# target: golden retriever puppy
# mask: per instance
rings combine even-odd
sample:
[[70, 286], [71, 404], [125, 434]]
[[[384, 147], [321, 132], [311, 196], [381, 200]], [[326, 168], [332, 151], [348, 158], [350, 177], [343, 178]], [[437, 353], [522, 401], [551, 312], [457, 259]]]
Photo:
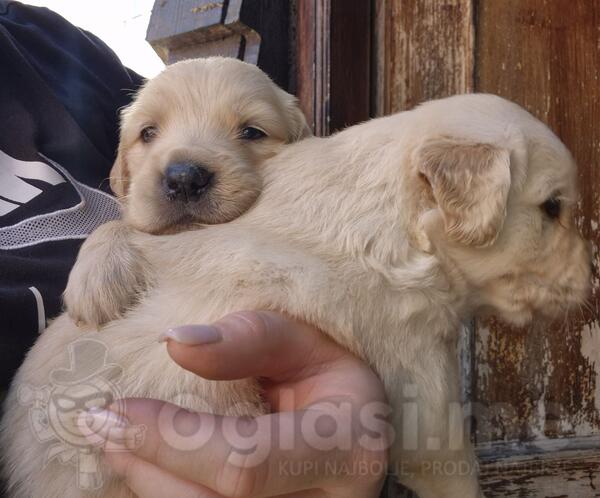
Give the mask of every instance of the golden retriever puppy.
[[[588, 247], [573, 225], [573, 210], [577, 199], [576, 166], [567, 149], [547, 127], [516, 105], [491, 95], [463, 95], [428, 103], [410, 111], [364, 123], [327, 138], [308, 138], [290, 146], [262, 164], [263, 192], [247, 213], [227, 223], [159, 237], [132, 231], [129, 241], [143, 257], [153, 288], [122, 318], [84, 335], [68, 315], [61, 316], [43, 333], [20, 369], [7, 400], [2, 425], [2, 448], [11, 497], [70, 498], [86, 496], [97, 486], [96, 496], [123, 498], [132, 494], [93, 458], [99, 450], [89, 442], [81, 443], [73, 419], [83, 410], [106, 403], [109, 395], [96, 402], [86, 386], [105, 391], [108, 382], [115, 396], [142, 396], [172, 401], [192, 410], [255, 414], [265, 410], [256, 381], [208, 382], [176, 366], [156, 338], [169, 327], [192, 323], [208, 323], [239, 308], [281, 310], [317, 326], [368, 362], [383, 380], [391, 407], [391, 418], [396, 434], [390, 454], [399, 479], [424, 498], [474, 498], [480, 494], [476, 472], [439, 473], [449, 463], [474, 465], [474, 454], [463, 431], [456, 346], [461, 321], [474, 315], [496, 313], [509, 322], [524, 324], [535, 315], [561, 314], [587, 297], [590, 275]], [[261, 496], [251, 477], [253, 469], [247, 469], [215, 490], [223, 496]], [[147, 194], [132, 188], [130, 203], [139, 195], [152, 205], [164, 202], [159, 188]], [[44, 426], [53, 429], [56, 437], [40, 443]], [[372, 423], [370, 406], [356, 423]], [[75, 390], [66, 401], [62, 397], [69, 388]], [[44, 417], [63, 422], [42, 423]]]
[[71, 273], [64, 297], [67, 310], [77, 322], [97, 326], [118, 317], [146, 287], [144, 258], [125, 242], [130, 228], [157, 234], [180, 231], [200, 226], [228, 222], [245, 212], [256, 199], [262, 188], [261, 164], [280, 150], [283, 145], [310, 135], [310, 131], [294, 97], [281, 90], [258, 67], [233, 59], [216, 57], [176, 63], [145, 84], [131, 105], [122, 112], [121, 134], [118, 155], [110, 175], [111, 188], [122, 199], [124, 219], [104, 225], [88, 238]]

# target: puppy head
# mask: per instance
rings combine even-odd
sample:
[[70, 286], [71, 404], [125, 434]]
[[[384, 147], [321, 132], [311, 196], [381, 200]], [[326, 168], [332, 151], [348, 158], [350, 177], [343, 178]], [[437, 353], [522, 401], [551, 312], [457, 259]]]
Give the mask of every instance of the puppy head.
[[247, 210], [261, 191], [260, 163], [278, 152], [284, 144], [298, 140], [311, 134], [295, 98], [279, 88], [258, 68], [234, 59], [210, 58], [176, 63], [145, 84], [131, 105], [122, 112], [121, 135], [117, 158], [111, 172], [111, 188], [123, 201], [126, 221], [138, 229], [152, 233], [176, 232], [195, 225], [223, 223], [234, 219]]
[[414, 111], [424, 120], [425, 137], [413, 153], [414, 174], [419, 177], [423, 205], [427, 206], [419, 220], [433, 251], [467, 282], [473, 311], [494, 313], [515, 324], [527, 323], [534, 315], [555, 315], [586, 299], [590, 277], [590, 257], [587, 244], [574, 227], [574, 210], [577, 199], [576, 166], [568, 150], [549, 129], [521, 108], [500, 98], [487, 95], [470, 95], [434, 102]]

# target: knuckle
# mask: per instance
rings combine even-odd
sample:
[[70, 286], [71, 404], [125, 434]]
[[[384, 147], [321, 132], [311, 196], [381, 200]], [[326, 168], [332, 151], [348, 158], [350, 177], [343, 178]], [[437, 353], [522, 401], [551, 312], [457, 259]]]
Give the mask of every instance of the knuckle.
[[269, 334], [271, 330], [269, 318], [264, 314], [260, 312], [250, 311], [239, 311], [241, 312], [236, 312], [229, 315], [225, 318], [226, 322], [230, 322], [230, 324], [239, 330], [244, 330], [249, 332], [254, 337], [260, 340], [266, 338]]

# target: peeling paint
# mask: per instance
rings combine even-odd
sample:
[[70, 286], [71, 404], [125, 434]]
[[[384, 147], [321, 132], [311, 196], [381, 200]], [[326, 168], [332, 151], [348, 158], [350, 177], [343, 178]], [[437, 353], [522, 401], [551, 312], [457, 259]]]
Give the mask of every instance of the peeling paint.
[[472, 0], [440, 0], [435, 2], [429, 1], [406, 2], [402, 1], [386, 1], [387, 10], [386, 29], [385, 99], [384, 112], [388, 113], [409, 109], [422, 102], [434, 98], [472, 91], [473, 54], [472, 49]]
[[533, 458], [500, 460], [482, 466], [481, 473], [482, 490], [487, 498], [600, 498], [600, 455], [595, 452], [583, 452], [585, 453], [556, 454]]
[[[600, 328], [598, 322], [596, 320], [590, 324], [585, 325], [582, 331], [582, 342], [581, 349], [582, 355], [588, 359], [594, 369], [597, 379], [600, 379]], [[595, 404], [596, 410], [600, 411], [600, 382], [596, 381], [595, 397]]]

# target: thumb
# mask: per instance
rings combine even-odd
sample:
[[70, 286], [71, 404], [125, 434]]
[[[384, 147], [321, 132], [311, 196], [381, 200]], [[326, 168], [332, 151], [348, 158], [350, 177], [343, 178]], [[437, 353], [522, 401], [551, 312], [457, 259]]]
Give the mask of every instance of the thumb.
[[210, 325], [188, 325], [171, 329], [161, 336], [161, 340], [167, 341], [167, 349], [173, 360], [185, 369], [207, 379], [224, 380], [240, 379], [250, 377], [263, 377], [276, 381], [282, 381], [310, 374], [322, 364], [348, 354], [315, 328], [278, 313], [262, 311], [255, 312], [245, 311], [230, 314]]

